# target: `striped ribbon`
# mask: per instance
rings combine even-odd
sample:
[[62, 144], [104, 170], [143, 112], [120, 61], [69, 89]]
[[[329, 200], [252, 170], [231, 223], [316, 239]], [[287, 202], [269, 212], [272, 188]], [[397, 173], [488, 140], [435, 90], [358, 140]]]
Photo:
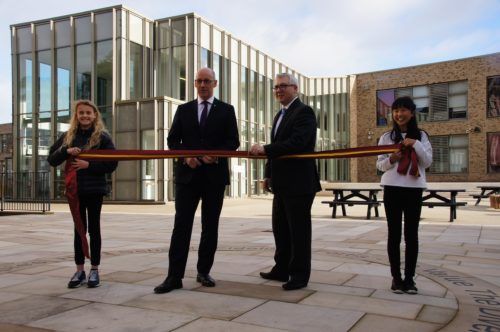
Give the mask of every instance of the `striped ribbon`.
[[[242, 158], [263, 159], [268, 158], [264, 155], [252, 155], [247, 151], [229, 151], [207, 150], [88, 150], [79, 154], [78, 157], [85, 160], [102, 161], [117, 161], [179, 158], [205, 156], [220, 157], [235, 157]], [[402, 144], [395, 144], [391, 145], [372, 146], [332, 150], [301, 154], [291, 154], [280, 157], [280, 159], [286, 158], [309, 159], [322, 159], [343, 158], [364, 157], [373, 156], [381, 154], [392, 153], [400, 150]], [[85, 257], [89, 258], [89, 248], [86, 236], [86, 231], [82, 218], [81, 220], [77, 188], [77, 181], [76, 170], [71, 167], [72, 156], [66, 163], [66, 193], [76, 230], [80, 237]]]
[[[164, 159], [179, 158], [203, 156], [249, 158], [254, 159], [263, 159], [268, 158], [264, 155], [252, 155], [247, 151], [233, 151], [211, 150], [88, 150], [79, 154], [78, 158], [97, 161], [114, 160], [118, 161], [156, 159]], [[292, 154], [280, 157], [281, 158], [316, 159], [350, 158], [357, 157], [366, 157], [395, 152], [401, 149], [401, 144], [394, 144], [392, 145], [384, 145], [322, 151], [310, 153], [298, 154]]]

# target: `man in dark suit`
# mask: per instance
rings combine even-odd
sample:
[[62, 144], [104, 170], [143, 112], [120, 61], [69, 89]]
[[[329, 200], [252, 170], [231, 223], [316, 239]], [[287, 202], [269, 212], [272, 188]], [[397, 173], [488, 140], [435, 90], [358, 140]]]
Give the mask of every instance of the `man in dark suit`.
[[[217, 245], [219, 218], [223, 203], [225, 186], [230, 184], [230, 178], [227, 158], [218, 158], [207, 156], [202, 156], [195, 158], [185, 158], [177, 163], [175, 176], [176, 190], [175, 206], [176, 210], [174, 227], [172, 235], [169, 253], [169, 264], [168, 275], [164, 282], [154, 289], [154, 293], [165, 293], [175, 289], [182, 288], [182, 280], [184, 276], [188, 255], [194, 218], [197, 207], [201, 198], [201, 218], [202, 230], [198, 252], [197, 279], [203, 286], [210, 287], [215, 286], [215, 281], [209, 274], [213, 263]], [[209, 68], [202, 68], [197, 73], [195, 83], [198, 95], [197, 99], [179, 106], [174, 117], [167, 139], [168, 147], [172, 150], [236, 150], [240, 144], [234, 107], [213, 97], [213, 91], [217, 84], [214, 71]]]
[[315, 147], [317, 124], [315, 114], [310, 107], [302, 103], [298, 97], [298, 82], [295, 77], [287, 73], [276, 75], [274, 90], [275, 96], [281, 105], [282, 109], [275, 117], [271, 135], [271, 143], [267, 145], [253, 145], [250, 151], [254, 155], [265, 154], [268, 158], [265, 171], [264, 189], [274, 193], [272, 212], [272, 225], [276, 248], [274, 258], [275, 264], [270, 272], [260, 272], [262, 278], [286, 282], [282, 287], [286, 290], [300, 289], [307, 286], [311, 270], [311, 207], [317, 191], [321, 190], [315, 160], [309, 159], [276, 159], [284, 155], [314, 152]]

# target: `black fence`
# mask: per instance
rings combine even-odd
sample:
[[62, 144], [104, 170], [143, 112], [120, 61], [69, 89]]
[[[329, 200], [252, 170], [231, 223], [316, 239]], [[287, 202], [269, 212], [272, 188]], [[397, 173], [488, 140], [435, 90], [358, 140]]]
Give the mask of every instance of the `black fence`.
[[50, 211], [50, 172], [4, 172], [0, 174], [0, 211], [24, 211], [45, 212]]

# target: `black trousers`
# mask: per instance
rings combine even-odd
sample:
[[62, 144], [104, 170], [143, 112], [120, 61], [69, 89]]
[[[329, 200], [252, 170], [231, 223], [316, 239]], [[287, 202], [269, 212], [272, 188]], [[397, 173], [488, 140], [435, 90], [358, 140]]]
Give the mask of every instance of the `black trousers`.
[[392, 278], [401, 279], [400, 258], [400, 247], [402, 231], [402, 220], [404, 215], [404, 236], [406, 248], [405, 253], [405, 266], [404, 273], [406, 279], [414, 278], [417, 261], [419, 247], [418, 238], [418, 230], [421, 213], [423, 188], [407, 188], [392, 186], [384, 186], [384, 207], [387, 218], [388, 232], [388, 239], [387, 248], [391, 269]]
[[272, 227], [276, 248], [274, 257], [275, 265], [271, 272], [283, 275], [289, 275], [291, 280], [308, 283], [310, 277], [311, 269], [311, 209], [315, 194], [311, 194], [296, 196], [287, 196], [274, 193], [272, 212]]
[[[97, 194], [79, 194], [80, 208], [80, 215], [86, 231], [88, 230], [90, 241], [89, 246], [90, 248], [91, 264], [95, 266], [100, 265], [101, 255], [101, 242], [100, 221], [100, 217], [103, 200], [103, 195]], [[75, 254], [74, 258], [77, 265], [83, 265], [85, 261], [81, 240], [75, 228], [74, 233], [74, 250]]]
[[223, 204], [225, 185], [221, 184], [215, 186], [207, 183], [206, 179], [202, 179], [189, 184], [176, 184], [176, 195], [175, 206], [176, 210], [174, 226], [170, 244], [168, 277], [182, 279], [184, 275], [188, 256], [195, 213], [200, 200], [202, 201], [201, 208], [201, 221], [202, 231], [198, 251], [197, 271], [204, 274], [208, 274], [212, 267], [217, 246], [218, 238], [218, 231], [219, 219]]

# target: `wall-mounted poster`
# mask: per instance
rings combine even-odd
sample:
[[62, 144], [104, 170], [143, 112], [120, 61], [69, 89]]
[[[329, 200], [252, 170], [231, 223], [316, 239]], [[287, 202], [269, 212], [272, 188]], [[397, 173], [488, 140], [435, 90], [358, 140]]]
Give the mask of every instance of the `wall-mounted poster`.
[[488, 133], [487, 135], [488, 145], [487, 143], [488, 151], [488, 173], [500, 173], [500, 132], [496, 132], [494, 133]]
[[488, 117], [500, 117], [500, 76], [493, 76], [487, 78], [487, 113]]

